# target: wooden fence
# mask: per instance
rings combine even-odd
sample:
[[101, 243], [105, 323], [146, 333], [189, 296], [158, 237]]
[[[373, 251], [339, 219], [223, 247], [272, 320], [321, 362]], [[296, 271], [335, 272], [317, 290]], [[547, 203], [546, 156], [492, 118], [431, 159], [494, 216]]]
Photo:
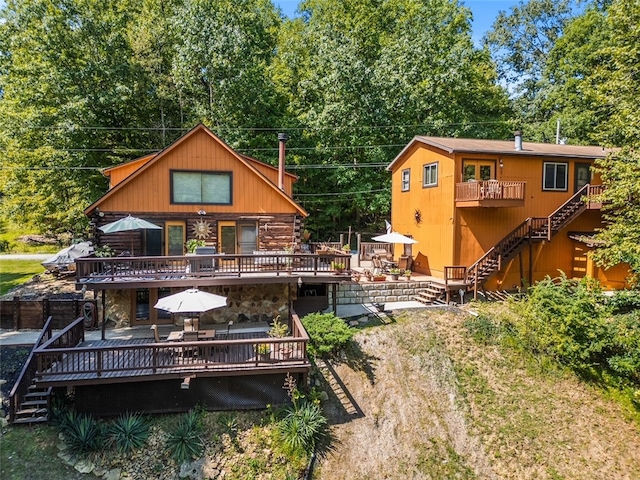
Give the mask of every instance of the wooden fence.
[[80, 317], [85, 317], [88, 326], [95, 322], [97, 311], [97, 300], [77, 299], [48, 299], [26, 300], [15, 296], [12, 300], [0, 300], [0, 328], [17, 330], [26, 329], [32, 329], [39, 330], [43, 328], [46, 320], [50, 316], [54, 318], [52, 326], [53, 329], [62, 329]]

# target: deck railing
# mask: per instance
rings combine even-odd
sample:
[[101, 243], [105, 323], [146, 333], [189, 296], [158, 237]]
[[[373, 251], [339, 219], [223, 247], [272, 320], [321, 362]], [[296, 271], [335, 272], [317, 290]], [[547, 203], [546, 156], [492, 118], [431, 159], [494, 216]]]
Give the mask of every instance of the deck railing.
[[76, 278], [79, 283], [101, 281], [126, 281], [143, 279], [150, 280], [190, 279], [237, 276], [245, 274], [273, 274], [278, 276], [292, 273], [313, 274], [311, 275], [325, 274], [334, 271], [333, 264], [338, 262], [346, 265], [345, 271], [349, 272], [351, 256], [340, 253], [331, 253], [327, 255], [270, 253], [266, 251], [259, 254], [170, 256], [96, 258], [92, 257], [76, 259]]
[[[269, 337], [234, 339], [162, 342], [124, 343], [111, 345], [64, 347], [59, 345], [55, 338], [35, 349], [37, 360], [37, 370], [35, 374], [39, 380], [48, 384], [58, 382], [69, 381], [70, 376], [87, 381], [105, 378], [151, 375], [173, 375], [191, 371], [205, 370], [209, 372], [218, 371], [227, 372], [278, 367], [282, 365], [308, 365], [307, 348], [309, 338], [297, 315], [293, 314], [291, 318], [291, 336], [280, 338]], [[259, 345], [267, 345], [271, 355], [266, 358], [257, 354]], [[67, 343], [63, 339], [60, 343]]]
[[456, 193], [455, 197], [456, 201], [470, 201], [493, 200], [524, 200], [525, 196], [525, 188], [526, 182], [488, 180], [490, 181], [465, 182], [456, 184]]

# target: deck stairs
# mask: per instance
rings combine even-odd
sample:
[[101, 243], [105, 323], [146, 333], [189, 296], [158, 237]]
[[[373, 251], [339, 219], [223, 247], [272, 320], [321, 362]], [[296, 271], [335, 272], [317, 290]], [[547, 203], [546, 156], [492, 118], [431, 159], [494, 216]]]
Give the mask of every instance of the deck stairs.
[[531, 242], [551, 241], [554, 236], [588, 208], [588, 204], [583, 199], [588, 195], [590, 186], [587, 184], [577, 192], [548, 217], [529, 217], [482, 256], [467, 270], [466, 282], [468, 287], [481, 286], [492, 275], [501, 269], [504, 262], [516, 256], [524, 246]]
[[430, 282], [426, 288], [419, 291], [414, 295], [414, 299], [420, 302], [424, 303], [428, 305], [446, 305], [446, 290], [443, 284], [442, 285], [435, 282]]
[[12, 424], [27, 424], [44, 423], [48, 421], [49, 417], [49, 407], [52, 388], [43, 388], [37, 387], [34, 383], [28, 387], [28, 393], [24, 395], [23, 399], [18, 409], [15, 414], [15, 418]]

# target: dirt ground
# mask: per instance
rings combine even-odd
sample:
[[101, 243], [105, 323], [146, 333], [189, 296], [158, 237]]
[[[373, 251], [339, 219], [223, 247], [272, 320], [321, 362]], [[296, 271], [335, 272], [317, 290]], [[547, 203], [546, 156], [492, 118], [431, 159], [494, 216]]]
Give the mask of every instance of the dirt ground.
[[538, 479], [640, 479], [640, 431], [620, 406], [567, 373], [530, 371], [516, 359], [504, 357], [495, 346], [478, 345], [463, 333], [463, 312], [456, 309], [448, 311], [413, 311], [398, 315], [393, 323], [361, 331], [356, 337], [361, 351], [356, 361], [321, 366], [333, 392], [328, 410], [337, 448], [318, 463], [317, 478], [326, 479]]

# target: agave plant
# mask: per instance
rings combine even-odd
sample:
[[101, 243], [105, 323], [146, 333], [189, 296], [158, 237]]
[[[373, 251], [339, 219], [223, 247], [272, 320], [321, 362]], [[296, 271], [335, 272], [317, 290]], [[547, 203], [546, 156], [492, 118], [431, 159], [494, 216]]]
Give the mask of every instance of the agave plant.
[[314, 451], [315, 447], [324, 440], [327, 435], [327, 431], [328, 423], [327, 419], [323, 414], [320, 407], [314, 403], [306, 402], [296, 408], [292, 406], [285, 418], [278, 423], [278, 430], [280, 438], [285, 448], [291, 452], [304, 452], [308, 454]]
[[128, 413], [117, 418], [111, 425], [109, 431], [111, 444], [115, 446], [118, 451], [122, 453], [127, 453], [144, 445], [148, 437], [149, 429], [147, 422], [141, 415]]
[[106, 428], [90, 415], [78, 414], [74, 411], [69, 411], [64, 416], [60, 423], [60, 427], [71, 452], [74, 453], [81, 453], [99, 450], [104, 446], [106, 438]]
[[167, 447], [170, 454], [179, 464], [198, 458], [204, 453], [204, 443], [201, 436], [202, 426], [197, 413], [191, 410], [181, 419], [176, 429], [172, 432], [167, 440]]

